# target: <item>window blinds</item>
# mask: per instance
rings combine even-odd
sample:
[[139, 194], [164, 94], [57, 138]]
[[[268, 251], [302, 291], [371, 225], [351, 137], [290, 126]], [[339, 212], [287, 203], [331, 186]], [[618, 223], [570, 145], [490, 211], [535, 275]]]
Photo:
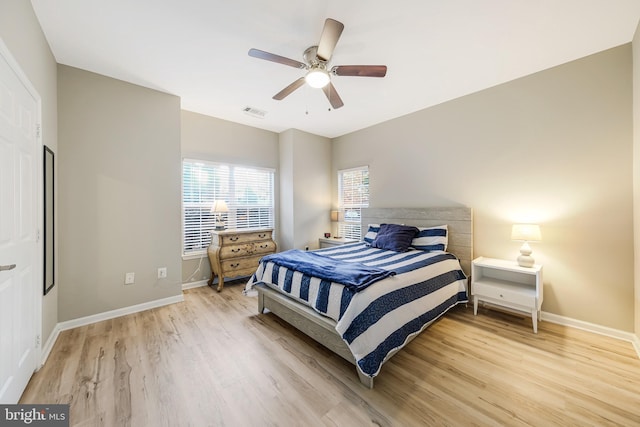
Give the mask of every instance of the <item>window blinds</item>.
[[361, 208], [368, 207], [369, 203], [369, 179], [368, 166], [338, 171], [339, 197], [339, 208], [343, 213], [344, 220], [339, 223], [339, 232], [340, 236], [359, 240], [361, 239]]
[[215, 200], [225, 200], [230, 211], [221, 215], [228, 229], [263, 228], [274, 228], [274, 170], [185, 159], [183, 163], [182, 203], [183, 225], [183, 255], [194, 254], [206, 250], [211, 240], [210, 231], [215, 228], [215, 215], [209, 211]]

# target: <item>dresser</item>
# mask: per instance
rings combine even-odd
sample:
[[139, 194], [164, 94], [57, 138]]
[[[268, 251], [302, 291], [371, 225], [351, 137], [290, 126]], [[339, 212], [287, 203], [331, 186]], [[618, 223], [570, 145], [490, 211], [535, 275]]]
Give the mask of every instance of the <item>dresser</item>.
[[224, 277], [250, 276], [255, 272], [261, 258], [276, 251], [276, 244], [272, 238], [273, 229], [230, 229], [228, 230], [211, 230], [212, 242], [208, 249], [208, 255], [212, 271], [212, 275], [208, 285], [212, 285], [214, 277], [218, 275], [218, 292], [224, 288]]

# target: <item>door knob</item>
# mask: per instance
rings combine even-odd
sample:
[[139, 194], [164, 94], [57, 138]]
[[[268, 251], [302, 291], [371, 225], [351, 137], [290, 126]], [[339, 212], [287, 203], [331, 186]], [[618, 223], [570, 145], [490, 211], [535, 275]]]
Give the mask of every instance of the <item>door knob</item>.
[[16, 267], [16, 264], [10, 264], [8, 265], [0, 265], [0, 271], [12, 270], [13, 269]]

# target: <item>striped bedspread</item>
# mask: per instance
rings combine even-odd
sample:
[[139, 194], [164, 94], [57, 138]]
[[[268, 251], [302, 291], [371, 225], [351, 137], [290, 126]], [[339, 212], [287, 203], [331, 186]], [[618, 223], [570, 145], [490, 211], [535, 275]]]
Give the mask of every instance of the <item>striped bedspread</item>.
[[337, 262], [356, 262], [392, 271], [396, 273], [358, 292], [337, 283], [308, 276], [300, 272], [276, 265], [270, 262], [261, 262], [256, 272], [247, 283], [247, 291], [258, 283], [264, 283], [311, 307], [320, 313], [336, 321], [336, 329], [354, 355], [359, 370], [367, 376], [375, 377], [386, 360], [429, 324], [457, 304], [467, 302], [466, 278], [456, 257], [452, 254], [440, 251], [428, 252], [416, 250], [401, 253], [368, 247], [367, 243], [355, 243], [318, 250], [314, 252], [331, 258]]

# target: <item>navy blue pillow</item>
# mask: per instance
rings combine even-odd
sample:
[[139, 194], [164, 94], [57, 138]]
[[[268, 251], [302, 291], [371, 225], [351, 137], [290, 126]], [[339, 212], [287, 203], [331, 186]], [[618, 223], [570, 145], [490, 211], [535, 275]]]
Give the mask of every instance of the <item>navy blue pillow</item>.
[[419, 231], [417, 227], [394, 224], [381, 224], [376, 237], [371, 243], [371, 247], [401, 252], [407, 251], [410, 246], [413, 239]]

